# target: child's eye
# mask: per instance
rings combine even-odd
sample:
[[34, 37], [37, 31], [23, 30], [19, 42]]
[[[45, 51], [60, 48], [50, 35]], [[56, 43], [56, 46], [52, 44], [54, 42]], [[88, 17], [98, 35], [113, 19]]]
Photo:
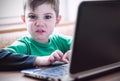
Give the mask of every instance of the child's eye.
[[48, 19], [52, 18], [52, 16], [45, 16], [44, 19]]
[[31, 19], [35, 19], [38, 18], [34, 15], [30, 15], [29, 18]]

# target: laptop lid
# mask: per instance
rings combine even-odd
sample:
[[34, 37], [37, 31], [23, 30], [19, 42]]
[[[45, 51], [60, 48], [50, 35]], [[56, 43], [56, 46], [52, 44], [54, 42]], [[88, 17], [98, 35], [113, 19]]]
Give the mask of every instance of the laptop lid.
[[120, 67], [120, 2], [118, 1], [85, 1], [81, 3], [78, 9], [78, 14], [77, 19], [75, 32], [74, 37], [74, 41], [72, 47], [73, 50], [72, 51], [70, 69], [69, 68], [70, 73], [70, 76], [73, 78], [81, 78], [99, 73], [110, 70], [116, 68]]

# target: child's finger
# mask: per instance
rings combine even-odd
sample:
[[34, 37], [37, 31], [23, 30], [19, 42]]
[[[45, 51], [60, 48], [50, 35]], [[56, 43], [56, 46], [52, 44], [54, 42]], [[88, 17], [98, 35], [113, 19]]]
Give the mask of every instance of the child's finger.
[[66, 59], [64, 57], [61, 61], [65, 63], [69, 63], [70, 62]]
[[62, 52], [58, 50], [57, 52], [59, 56], [59, 57], [63, 58], [63, 53]]
[[55, 59], [52, 54], [49, 58], [49, 62], [52, 63], [56, 60]]
[[65, 59], [69, 60], [69, 55], [71, 54], [67, 53], [64, 53], [66, 54], [62, 57]]
[[69, 63], [69, 59], [70, 53], [69, 51], [65, 53], [62, 59], [62, 62], [67, 63]]
[[63, 55], [63, 53], [61, 51], [57, 50], [56, 51], [52, 53], [52, 56], [57, 60], [55, 61], [60, 61], [62, 59]]
[[61, 59], [61, 58], [58, 53], [55, 53], [52, 55], [56, 61]]

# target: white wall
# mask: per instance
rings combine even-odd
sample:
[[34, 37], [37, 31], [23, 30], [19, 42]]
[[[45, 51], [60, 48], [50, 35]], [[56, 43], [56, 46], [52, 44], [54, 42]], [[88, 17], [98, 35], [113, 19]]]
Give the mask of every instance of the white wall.
[[23, 4], [22, 6], [23, 2], [22, 0], [0, 0], [0, 18], [3, 17], [1, 18], [5, 17], [18, 16], [22, 13], [22, 8]]
[[82, 0], [69, 0], [68, 3], [68, 12], [69, 10], [68, 14], [69, 12], [68, 16], [68, 20], [71, 21], [75, 21], [77, 16], [78, 7], [80, 3]]

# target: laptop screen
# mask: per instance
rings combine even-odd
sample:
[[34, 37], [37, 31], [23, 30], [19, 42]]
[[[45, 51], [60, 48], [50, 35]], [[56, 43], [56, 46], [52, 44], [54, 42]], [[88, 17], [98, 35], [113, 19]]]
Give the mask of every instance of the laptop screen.
[[76, 25], [75, 35], [74, 38], [72, 55], [71, 59], [70, 72], [71, 74], [75, 74], [77, 73], [86, 71], [92, 69], [107, 65], [115, 63], [120, 61], [120, 2], [114, 1], [85, 1], [80, 4], [78, 11], [78, 15]]

